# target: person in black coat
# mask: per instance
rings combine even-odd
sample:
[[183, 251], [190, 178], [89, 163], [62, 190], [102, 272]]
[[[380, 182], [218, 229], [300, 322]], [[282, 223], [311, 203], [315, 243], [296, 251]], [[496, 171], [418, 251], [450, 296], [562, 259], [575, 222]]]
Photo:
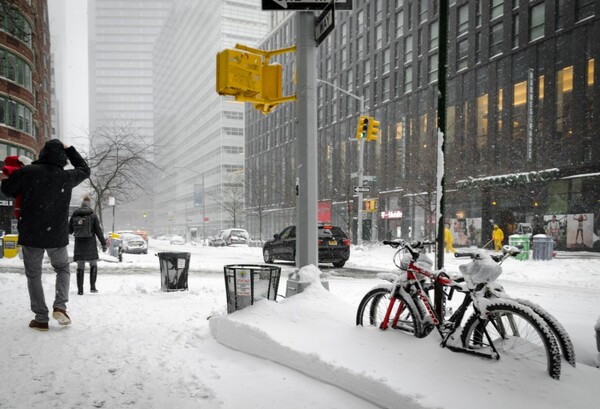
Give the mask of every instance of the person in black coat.
[[[48, 331], [49, 311], [45, 301], [42, 279], [42, 264], [44, 252], [46, 252], [56, 273], [55, 296], [52, 316], [62, 325], [70, 324], [71, 320], [66, 310], [70, 280], [69, 260], [67, 248], [69, 242], [68, 223], [72, 189], [90, 176], [90, 168], [74, 147], [64, 144], [58, 138], [46, 142], [39, 154], [39, 159], [31, 164], [23, 167], [12, 173], [10, 177], [0, 176], [2, 192], [11, 197], [22, 196], [20, 216], [18, 222], [18, 242], [21, 246], [31, 305], [31, 309], [35, 314], [35, 319], [30, 322], [29, 327], [42, 331]], [[68, 159], [75, 169], [64, 170]]]
[[[69, 233], [75, 234], [75, 238], [74, 255], [73, 260], [77, 262], [77, 280], [78, 294], [83, 296], [83, 290], [85, 263], [89, 261], [90, 269], [90, 293], [98, 293], [95, 285], [97, 277], [97, 260], [99, 259], [96, 238], [97, 237], [101, 244], [103, 252], [106, 252], [107, 244], [98, 218], [94, 213], [91, 207], [91, 199], [89, 195], [85, 195], [80, 208], [76, 209], [73, 213], [69, 221]], [[75, 227], [76, 222], [83, 223], [82, 220], [89, 224], [90, 234], [84, 234], [85, 237], [78, 237]]]

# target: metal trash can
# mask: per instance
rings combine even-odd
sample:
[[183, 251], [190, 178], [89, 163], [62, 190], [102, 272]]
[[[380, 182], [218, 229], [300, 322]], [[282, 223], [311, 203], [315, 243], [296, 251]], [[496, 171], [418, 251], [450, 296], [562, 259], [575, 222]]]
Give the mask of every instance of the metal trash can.
[[553, 254], [554, 242], [552, 237], [544, 234], [538, 234], [533, 237], [533, 260], [553, 260]]
[[236, 265], [228, 265], [224, 266], [224, 273], [227, 302], [227, 312], [231, 313], [246, 307], [261, 299], [267, 299], [272, 301], [276, 301], [281, 271], [280, 267], [268, 265], [247, 265], [240, 264]]
[[4, 257], [9, 258], [13, 258], [17, 256], [19, 252], [18, 235], [14, 234], [7, 234], [3, 236], [3, 247]]
[[161, 290], [166, 291], [181, 291], [188, 290], [188, 274], [190, 258], [190, 253], [186, 252], [161, 252], [156, 254], [159, 258], [161, 274]]
[[528, 235], [510, 235], [509, 238], [509, 245], [517, 247], [521, 249], [521, 253], [514, 258], [523, 261], [529, 259], [530, 240]]

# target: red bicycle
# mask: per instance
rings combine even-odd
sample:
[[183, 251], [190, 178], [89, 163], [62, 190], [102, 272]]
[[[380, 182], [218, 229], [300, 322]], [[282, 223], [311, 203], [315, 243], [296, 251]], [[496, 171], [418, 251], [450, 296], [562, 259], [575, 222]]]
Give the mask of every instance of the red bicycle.
[[[377, 275], [388, 282], [372, 289], [363, 298], [358, 307], [356, 321], [357, 325], [369, 325], [384, 330], [391, 328], [423, 339], [436, 328], [442, 339], [441, 346], [456, 352], [461, 352], [492, 359], [499, 359], [501, 355], [530, 363], [534, 367], [547, 371], [552, 378], [559, 379], [561, 368], [561, 349], [555, 337], [554, 332], [542, 317], [522, 300], [511, 299], [499, 290], [495, 281], [502, 272], [500, 265], [505, 258], [519, 254], [520, 250], [514, 247], [505, 246], [501, 255], [492, 255], [481, 249], [467, 252], [457, 252], [456, 257], [470, 257], [472, 261], [459, 267], [463, 277], [450, 278], [444, 270], [434, 271], [432, 261], [421, 251], [425, 245], [433, 245], [433, 242], [417, 242], [409, 243], [401, 240], [384, 241], [383, 243], [399, 250], [394, 254], [394, 263], [401, 270], [400, 274], [386, 273]], [[429, 294], [437, 281], [444, 287], [442, 317], [436, 314]], [[445, 306], [455, 292], [463, 294], [464, 298], [454, 313], [445, 310]], [[565, 353], [565, 358], [574, 364], [574, 354]], [[572, 353], [572, 344], [568, 341]]]

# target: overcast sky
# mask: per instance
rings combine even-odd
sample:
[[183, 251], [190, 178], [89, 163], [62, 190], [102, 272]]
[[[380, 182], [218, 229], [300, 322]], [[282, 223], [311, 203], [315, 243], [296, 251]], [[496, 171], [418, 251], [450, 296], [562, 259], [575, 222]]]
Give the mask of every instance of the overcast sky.
[[48, 0], [51, 37], [51, 49], [54, 54], [57, 97], [59, 101], [61, 139], [74, 144], [79, 148], [85, 148], [88, 144], [81, 138], [86, 136], [89, 121], [88, 102], [88, 63], [87, 8], [87, 0]]

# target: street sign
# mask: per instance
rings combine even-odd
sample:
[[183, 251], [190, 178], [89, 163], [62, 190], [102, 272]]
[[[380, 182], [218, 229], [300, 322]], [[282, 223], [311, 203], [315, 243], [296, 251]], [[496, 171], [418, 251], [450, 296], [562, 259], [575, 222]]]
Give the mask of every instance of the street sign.
[[335, 4], [334, 0], [331, 0], [330, 2], [319, 16], [317, 17], [315, 27], [315, 40], [318, 47], [322, 42], [333, 29], [335, 25]]
[[[299, 10], [323, 10], [331, 0], [262, 0], [262, 10], [282, 11]], [[335, 0], [335, 9], [340, 10], [352, 10], [352, 0]]]
[[370, 182], [374, 182], [378, 179], [376, 178], [378, 177], [374, 176], [363, 175], [363, 180], [366, 181]]
[[354, 186], [353, 189], [355, 193], [366, 193], [370, 192], [370, 187], [368, 186]]

